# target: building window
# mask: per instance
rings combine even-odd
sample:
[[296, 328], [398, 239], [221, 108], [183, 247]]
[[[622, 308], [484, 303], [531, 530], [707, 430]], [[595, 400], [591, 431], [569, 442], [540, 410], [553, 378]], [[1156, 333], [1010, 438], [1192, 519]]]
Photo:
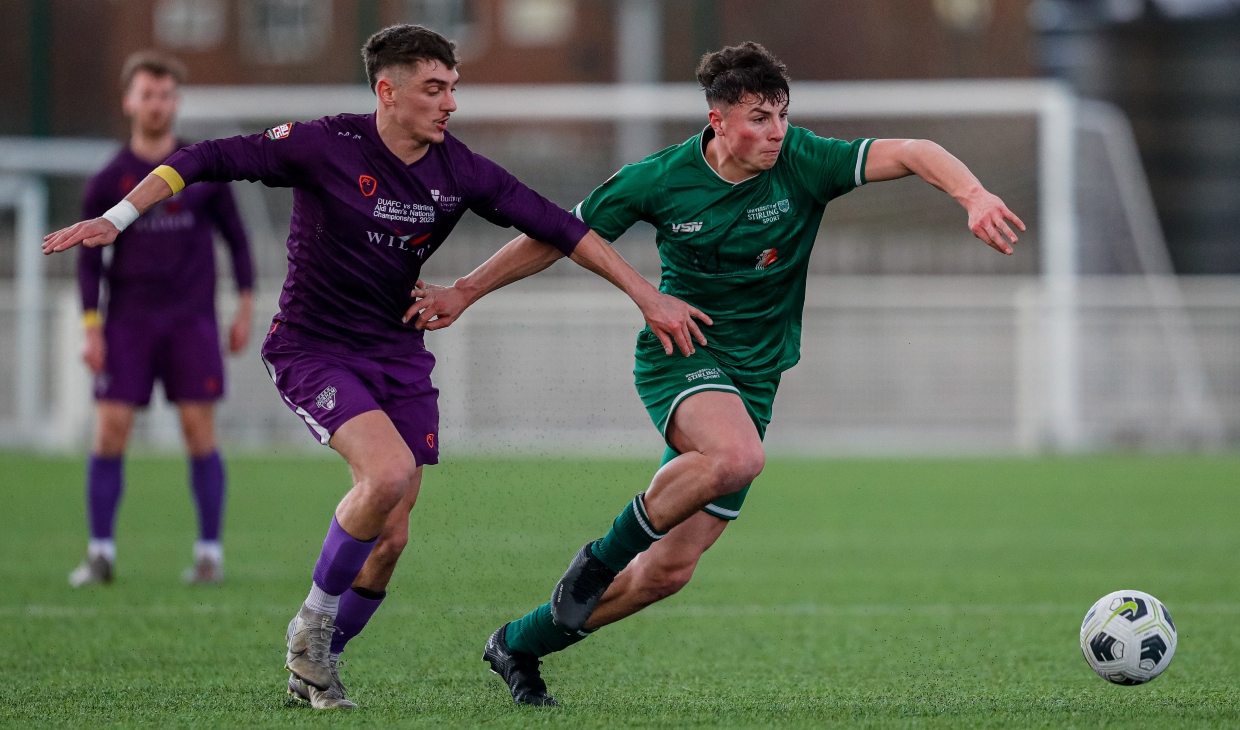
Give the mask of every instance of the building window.
[[503, 25], [505, 38], [510, 45], [522, 47], [542, 47], [559, 45], [566, 41], [571, 34], [575, 12], [575, 4], [573, 0], [503, 0]]
[[432, 29], [455, 42], [459, 58], [466, 59], [481, 55], [485, 45], [485, 36], [480, 18], [479, 9], [477, 0], [405, 0], [405, 15], [408, 22]]
[[255, 61], [273, 64], [292, 64], [310, 61], [318, 57], [325, 49], [331, 31], [332, 7], [331, 0], [246, 0], [239, 4], [242, 11], [242, 35], [244, 52]]
[[218, 45], [224, 38], [226, 26], [226, 7], [223, 0], [159, 0], [154, 7], [154, 32], [158, 44], [166, 48], [195, 51], [207, 50]]

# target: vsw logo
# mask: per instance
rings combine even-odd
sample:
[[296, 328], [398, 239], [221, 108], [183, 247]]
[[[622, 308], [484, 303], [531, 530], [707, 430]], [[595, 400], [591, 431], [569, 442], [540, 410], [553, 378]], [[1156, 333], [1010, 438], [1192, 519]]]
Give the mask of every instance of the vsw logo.
[[699, 220], [698, 222], [692, 222], [673, 224], [671, 227], [672, 233], [690, 233], [701, 232], [703, 225]]

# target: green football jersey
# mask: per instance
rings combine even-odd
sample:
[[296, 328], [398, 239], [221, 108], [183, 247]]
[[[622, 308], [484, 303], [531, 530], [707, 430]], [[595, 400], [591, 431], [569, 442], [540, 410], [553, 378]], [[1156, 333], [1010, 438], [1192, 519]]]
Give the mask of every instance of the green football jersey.
[[574, 213], [607, 240], [614, 241], [640, 219], [654, 225], [662, 266], [660, 290], [699, 308], [713, 319], [714, 325], [704, 328], [709, 351], [729, 374], [743, 381], [767, 378], [793, 367], [799, 361], [801, 325], [809, 258], [827, 202], [865, 183], [864, 169], [871, 138], [849, 142], [817, 136], [805, 128], [789, 127], [778, 161], [772, 168], [737, 184], [723, 179], [706, 162], [703, 149], [714, 133], [709, 126], [693, 138], [623, 168], [575, 207]]

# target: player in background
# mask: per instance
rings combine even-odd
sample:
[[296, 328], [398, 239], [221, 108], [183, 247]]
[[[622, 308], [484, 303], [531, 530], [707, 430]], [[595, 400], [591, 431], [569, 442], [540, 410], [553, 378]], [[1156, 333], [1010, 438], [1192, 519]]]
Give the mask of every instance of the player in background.
[[309, 595], [287, 627], [288, 690], [319, 708], [353, 708], [338, 675], [338, 656], [377, 610], [408, 537], [409, 517], [419, 490], [424, 465], [438, 462], [438, 392], [430, 380], [434, 359], [424, 346], [423, 333], [405, 318], [422, 263], [440, 247], [466, 210], [555, 246], [556, 252], [611, 280], [635, 301], [656, 338], [689, 354], [705, 339], [691, 317], [708, 317], [650, 285], [584, 223], [527, 188], [494, 163], [474, 153], [446, 131], [458, 78], [455, 45], [430, 29], [405, 25], [386, 28], [369, 38], [362, 52], [378, 111], [277, 126], [263, 134], [208, 141], [180, 150], [105, 215], [46, 236], [44, 253], [107, 244], [152, 205], [199, 181], [253, 180], [295, 189], [288, 245], [289, 271], [276, 316], [261, 353], [280, 394], [320, 442], [333, 448], [349, 463], [354, 485], [336, 509], [314, 571]]
[[[648, 330], [638, 335], [635, 372], [637, 391], [667, 445], [662, 465], [648, 488], [623, 507], [608, 533], [579, 550], [546, 604], [493, 632], [482, 657], [507, 681], [515, 703], [555, 705], [540, 675], [538, 658], [566, 648], [599, 629], [679, 591], [690, 579], [701, 557], [739, 514], [749, 486], [764, 468], [763, 440], [781, 373], [797, 363], [809, 258], [827, 202], [864, 184], [917, 175], [954, 197], [967, 210], [970, 231], [990, 246], [1010, 256], [1016, 237], [1008, 222], [1023, 230], [1025, 225], [958, 160], [938, 145], [924, 140], [824, 139], [787, 123], [789, 92], [785, 66], [757, 44], [747, 43], [705, 55], [697, 73], [709, 105], [709, 123], [700, 134], [620, 170], [574, 209], [577, 216], [612, 242], [640, 219], [655, 225], [662, 264], [661, 290], [702, 309], [713, 321], [709, 343], [687, 357], [667, 355]], [[450, 325], [466, 307], [492, 290], [551, 265], [561, 255], [549, 246], [521, 236], [452, 287], [420, 288], [416, 323], [431, 330]]]
[[[238, 293], [238, 308], [228, 334], [229, 351], [239, 353], [248, 342], [253, 311], [253, 264], [246, 234], [227, 183], [212, 183], [196, 187], [158, 205], [117, 238], [108, 261], [102, 249], [82, 248], [78, 260], [78, 278], [83, 308], [84, 360], [94, 374], [97, 422], [86, 477], [86, 504], [90, 533], [86, 560], [68, 576], [72, 586], [111, 582], [115, 557], [114, 522], [123, 491], [123, 459], [137, 409], [148, 406], [155, 379], [161, 380], [168, 399], [177, 405], [189, 461], [189, 481], [197, 509], [199, 534], [193, 549], [193, 564], [182, 576], [188, 583], [216, 583], [223, 579], [222, 527], [226, 489], [225, 471], [214, 434], [214, 406], [224, 394], [224, 368], [215, 313], [216, 276], [213, 232], [218, 229], [229, 246]], [[185, 68], [177, 59], [147, 50], [130, 56], [123, 69], [123, 108], [132, 128], [129, 143], [87, 185], [83, 209], [85, 218], [96, 218], [123, 199], [146, 176], [184, 144], [172, 134]], [[100, 283], [106, 283], [106, 319], [100, 312]]]

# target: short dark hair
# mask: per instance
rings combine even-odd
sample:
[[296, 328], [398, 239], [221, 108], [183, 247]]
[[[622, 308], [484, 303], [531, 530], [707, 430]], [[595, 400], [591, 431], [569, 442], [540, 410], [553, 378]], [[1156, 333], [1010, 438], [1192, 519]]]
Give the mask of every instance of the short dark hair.
[[178, 85], [185, 83], [188, 73], [186, 66], [178, 59], [161, 51], [151, 49], [135, 52], [128, 57], [124, 63], [121, 75], [122, 86], [127, 91], [137, 73], [146, 72], [156, 77], [172, 77]]
[[739, 45], [727, 47], [703, 56], [696, 72], [697, 79], [705, 92], [708, 103], [712, 106], [720, 104], [735, 105], [752, 97], [777, 105], [789, 100], [787, 67], [761, 45], [753, 42], [746, 42]]
[[379, 72], [389, 67], [401, 65], [413, 65], [421, 61], [438, 61], [451, 70], [458, 65], [455, 44], [437, 32], [419, 25], [403, 24], [386, 27], [370, 36], [362, 48], [362, 54], [370, 86], [374, 91]]

